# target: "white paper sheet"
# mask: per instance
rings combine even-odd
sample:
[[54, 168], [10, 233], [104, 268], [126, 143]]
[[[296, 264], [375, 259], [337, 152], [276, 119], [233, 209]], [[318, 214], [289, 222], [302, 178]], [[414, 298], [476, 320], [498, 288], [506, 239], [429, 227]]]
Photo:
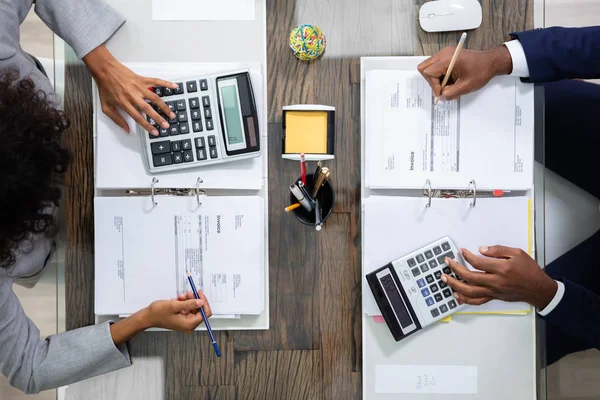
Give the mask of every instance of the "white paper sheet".
[[[476, 207], [470, 207], [471, 199], [433, 199], [431, 207], [426, 209], [427, 199], [418, 197], [394, 197], [372, 196], [364, 202], [364, 237], [363, 258], [365, 274], [378, 268], [445, 235], [449, 236], [459, 248], [466, 248], [477, 254], [479, 246], [488, 245], [503, 245], [528, 250], [529, 240], [528, 235], [529, 199], [525, 197], [481, 198], [477, 200]], [[492, 301], [484, 305], [466, 307], [461, 312], [495, 313], [504, 312], [528, 312], [531, 308], [529, 304]], [[363, 278], [363, 288], [364, 310], [369, 316], [381, 315], [368, 284]]]
[[182, 21], [205, 20], [255, 20], [255, 0], [152, 0], [152, 17], [154, 21]]
[[478, 393], [478, 368], [474, 366], [417, 365], [376, 365], [375, 374], [375, 393], [435, 394], [474, 394]]
[[533, 147], [534, 141], [533, 86], [513, 77], [495, 77], [483, 89], [453, 101], [433, 105], [432, 89], [416, 70], [418, 60], [414, 60], [414, 70], [403, 71], [385, 70], [368, 71], [366, 75], [365, 138], [366, 185], [373, 188], [422, 188], [428, 178], [434, 188], [447, 189], [467, 188], [470, 180], [474, 178], [479, 189], [530, 190], [533, 184]]
[[95, 314], [100, 315], [131, 314], [158, 299], [170, 299], [182, 292], [190, 289], [186, 274], [189, 270], [193, 277], [197, 288], [204, 291], [215, 314], [260, 314], [264, 307], [264, 251], [263, 234], [264, 208], [263, 200], [257, 196], [202, 197], [202, 207], [197, 206], [196, 197], [156, 196], [158, 206], [153, 206], [150, 198], [146, 196], [134, 197], [101, 197], [95, 199]]
[[[206, 189], [260, 189], [263, 184], [266, 151], [261, 157], [166, 173], [151, 175], [146, 168], [141, 150], [142, 144], [137, 132], [136, 125], [132, 118], [122, 113], [129, 124], [131, 133], [128, 135], [101, 111], [98, 98], [96, 98], [96, 147], [95, 151], [96, 173], [96, 187], [100, 189], [124, 189], [149, 188], [154, 175], [160, 180], [155, 187], [168, 188], [194, 188], [198, 177], [203, 179], [202, 187]], [[235, 63], [215, 64], [199, 64], [193, 63], [183, 64], [155, 63], [149, 64], [133, 63], [126, 66], [141, 75], [171, 80], [212, 73], [223, 72], [245, 68], [250, 69], [258, 112], [261, 132], [261, 147], [266, 149], [266, 123], [262, 121], [263, 93], [263, 84], [260, 64], [239, 64]]]

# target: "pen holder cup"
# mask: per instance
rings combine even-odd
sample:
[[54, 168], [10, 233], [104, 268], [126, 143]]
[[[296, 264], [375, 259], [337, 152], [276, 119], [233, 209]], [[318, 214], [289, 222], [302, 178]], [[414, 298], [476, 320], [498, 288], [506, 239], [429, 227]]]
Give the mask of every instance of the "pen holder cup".
[[[318, 192], [316, 198], [318, 199], [321, 210], [321, 223], [323, 224], [332, 213], [335, 199], [334, 191], [330, 181], [328, 179]], [[315, 210], [308, 211], [303, 207], [301, 206], [291, 211], [300, 222], [306, 225], [314, 226], [316, 222], [316, 217]], [[314, 174], [306, 174], [307, 188], [312, 188]], [[290, 192], [290, 204], [298, 203], [296, 197]], [[300, 177], [297, 181], [301, 179]]]

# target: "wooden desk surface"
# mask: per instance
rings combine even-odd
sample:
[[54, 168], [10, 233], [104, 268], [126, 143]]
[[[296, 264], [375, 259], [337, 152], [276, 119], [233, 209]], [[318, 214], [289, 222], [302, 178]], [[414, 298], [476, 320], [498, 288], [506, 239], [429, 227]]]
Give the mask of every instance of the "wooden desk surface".
[[[316, 62], [306, 63], [296, 60], [287, 46], [289, 33], [306, 7], [327, 7], [329, 11], [360, 14], [359, 23], [346, 27], [348, 40], [372, 40], [372, 55], [430, 55], [447, 45], [456, 45], [460, 33], [427, 34], [415, 24], [409, 33], [393, 22], [401, 1], [393, 0], [364, 1], [356, 11], [346, 6], [357, 2], [304, 0], [267, 0], [268, 118], [269, 139], [270, 331], [216, 332], [224, 356], [216, 360], [206, 334], [143, 333], [131, 341], [132, 357], [161, 356], [166, 362], [166, 399], [340, 399], [361, 398], [361, 352], [360, 177], [360, 119], [359, 54], [353, 54], [353, 46], [337, 46], [341, 53], [336, 50]], [[93, 162], [91, 85], [89, 73], [79, 63], [67, 62], [65, 98], [65, 109], [72, 122], [66, 140], [74, 155], [73, 165], [68, 172], [65, 191], [66, 233], [66, 269], [65, 273], [67, 330], [94, 323], [93, 301]], [[281, 109], [285, 104], [310, 103], [336, 106], [336, 161], [324, 164], [332, 168], [336, 199], [334, 212], [320, 233], [300, 224], [282, 210], [287, 204], [287, 193], [283, 188], [298, 175], [298, 164], [280, 159]], [[484, 15], [481, 27], [469, 33], [466, 46], [471, 49], [481, 49], [501, 44], [510, 32], [533, 28], [533, 0], [481, 0]], [[403, 7], [416, 10], [423, 0], [408, 0]], [[71, 51], [66, 61], [75, 60]]]

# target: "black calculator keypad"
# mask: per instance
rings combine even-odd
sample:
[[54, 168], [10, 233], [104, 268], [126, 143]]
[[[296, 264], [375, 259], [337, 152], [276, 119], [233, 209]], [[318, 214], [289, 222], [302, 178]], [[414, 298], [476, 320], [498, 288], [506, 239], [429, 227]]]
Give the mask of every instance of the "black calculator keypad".
[[179, 126], [179, 131], [181, 135], [190, 133], [190, 130], [189, 125], [186, 121], [185, 123], [180, 123]]
[[188, 100], [190, 109], [198, 109], [199, 107], [199, 101], [198, 97], [193, 97], [195, 98], [191, 98]]
[[214, 127], [212, 119], [206, 119], [206, 129], [209, 130], [209, 131], [214, 129]]
[[158, 154], [153, 156], [153, 163], [155, 167], [162, 166], [171, 165], [172, 163], [172, 157], [170, 153], [166, 153], [168, 154]]
[[175, 95], [179, 95], [184, 93], [183, 82], [178, 82], [175, 84], [179, 87], [176, 89], [174, 89], [174, 93]]
[[200, 82], [200, 87], [201, 91], [205, 91], [208, 90], [208, 84], [206, 79], [202, 79], [198, 82]]
[[188, 93], [198, 92], [197, 91], [197, 82], [195, 81], [190, 81], [186, 82], [186, 88]]
[[202, 100], [203, 107], [210, 107], [210, 100], [209, 96], [204, 96], [203, 95]]
[[193, 121], [192, 124], [193, 132], [195, 133], [204, 131], [203, 130], [201, 121]]
[[193, 153], [191, 150], [187, 150], [183, 152], [184, 163], [185, 162], [190, 162], [194, 161], [194, 158]]
[[166, 140], [167, 141], [163, 141], [151, 143], [151, 151], [153, 155], [169, 153], [171, 152], [170, 141]]
[[173, 162], [176, 164], [182, 163], [183, 161], [183, 153], [181, 152], [177, 152], [173, 153]]
[[201, 120], [201, 114], [199, 110], [191, 110], [191, 117], [192, 121], [196, 121]]
[[206, 149], [202, 148], [197, 150], [197, 158], [199, 161], [206, 160], [207, 158], [207, 156]]
[[192, 148], [192, 144], [191, 139], [184, 139], [186, 140], [181, 140], [181, 149], [184, 150], [191, 150]]
[[458, 279], [453, 271], [444, 262], [446, 257], [454, 259], [455, 255], [452, 248], [448, 242], [444, 242], [439, 245], [432, 246], [428, 249], [423, 249], [406, 260], [417, 284], [419, 290], [424, 302], [429, 310], [433, 318], [440, 318], [450, 314], [458, 307], [458, 303], [453, 296], [453, 292], [450, 286], [441, 279], [443, 273], [457, 279]]
[[181, 149], [180, 145], [180, 141], [171, 141], [171, 151], [174, 152], [179, 152]]
[[444, 264], [446, 258], [454, 259], [455, 257], [454, 253], [453, 252], [449, 252], [437, 257], [439, 258], [436, 259], [438, 260], [439, 264]]

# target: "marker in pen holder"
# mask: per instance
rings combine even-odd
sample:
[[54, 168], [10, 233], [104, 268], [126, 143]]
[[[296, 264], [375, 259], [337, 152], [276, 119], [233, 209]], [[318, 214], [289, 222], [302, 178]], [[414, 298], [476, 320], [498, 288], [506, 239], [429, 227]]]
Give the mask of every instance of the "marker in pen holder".
[[[316, 199], [318, 200], [321, 211], [321, 224], [323, 224], [332, 213], [335, 197], [333, 188], [329, 180], [327, 180], [317, 193]], [[306, 225], [315, 226], [316, 222], [316, 216], [315, 209], [309, 212], [302, 206], [291, 211], [299, 221]], [[314, 174], [307, 174], [306, 179], [308, 188], [312, 188], [313, 182]], [[295, 197], [290, 191], [290, 205], [299, 201]], [[296, 182], [302, 181], [299, 177]]]

